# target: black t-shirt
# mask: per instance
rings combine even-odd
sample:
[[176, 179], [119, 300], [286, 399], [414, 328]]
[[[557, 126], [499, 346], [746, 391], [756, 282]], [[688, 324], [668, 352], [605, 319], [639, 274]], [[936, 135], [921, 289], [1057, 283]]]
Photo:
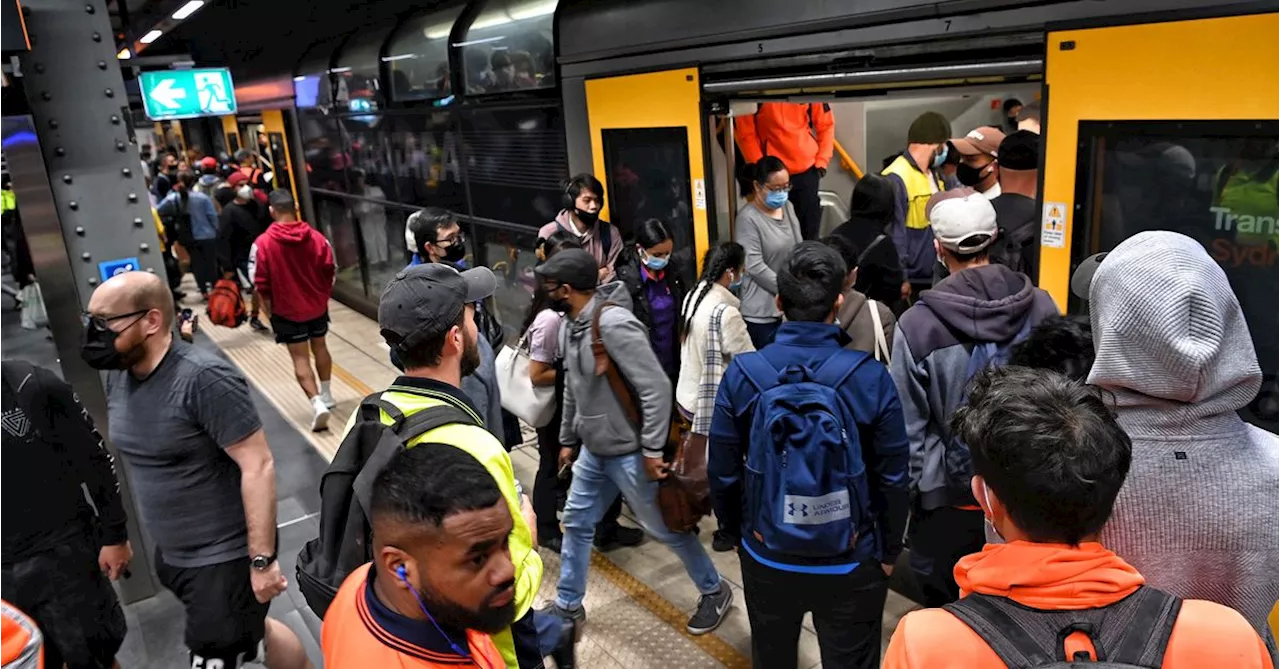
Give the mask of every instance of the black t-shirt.
[[1017, 193], [1004, 193], [990, 201], [997, 214], [997, 224], [1001, 233], [992, 250], [992, 259], [1017, 271], [1025, 273], [1035, 281], [1037, 277], [1038, 262], [1037, 225], [1039, 219], [1035, 199]]
[[259, 221], [256, 210], [256, 203], [252, 202], [242, 205], [232, 201], [224, 206], [220, 214], [219, 231], [219, 261], [222, 271], [233, 271], [238, 264], [247, 260], [254, 242], [264, 229]]

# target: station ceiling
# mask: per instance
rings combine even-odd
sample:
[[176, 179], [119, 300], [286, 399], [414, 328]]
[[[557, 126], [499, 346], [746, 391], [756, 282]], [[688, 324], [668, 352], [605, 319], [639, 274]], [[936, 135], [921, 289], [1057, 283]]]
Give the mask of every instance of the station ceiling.
[[[442, 0], [208, 0], [206, 5], [146, 48], [142, 55], [190, 54], [198, 66], [228, 66], [237, 80], [292, 74], [299, 60], [314, 46], [325, 43], [335, 52], [347, 36], [356, 30], [372, 29], [393, 24], [400, 18], [447, 3]], [[118, 14], [117, 3], [126, 3], [128, 24], [124, 31], [130, 43], [150, 30], [184, 4], [187, 0], [117, 0], [112, 4], [113, 14]]]

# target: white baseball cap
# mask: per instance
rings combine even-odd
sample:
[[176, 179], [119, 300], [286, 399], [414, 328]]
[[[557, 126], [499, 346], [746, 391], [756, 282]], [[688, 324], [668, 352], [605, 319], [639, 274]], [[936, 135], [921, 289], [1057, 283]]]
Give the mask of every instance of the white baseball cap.
[[929, 199], [925, 212], [935, 237], [944, 248], [957, 253], [970, 254], [983, 250], [995, 240], [998, 230], [996, 212], [986, 197], [971, 188], [966, 187], [938, 192]]

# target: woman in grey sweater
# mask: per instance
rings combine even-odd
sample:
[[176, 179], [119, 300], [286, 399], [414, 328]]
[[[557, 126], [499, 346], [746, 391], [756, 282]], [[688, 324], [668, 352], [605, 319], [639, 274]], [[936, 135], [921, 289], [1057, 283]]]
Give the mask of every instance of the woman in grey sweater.
[[734, 239], [744, 248], [746, 256], [746, 273], [740, 293], [740, 309], [753, 344], [757, 350], [772, 342], [782, 316], [776, 305], [777, 286], [776, 270], [782, 266], [795, 246], [802, 240], [797, 217], [788, 197], [791, 186], [789, 173], [780, 159], [767, 155], [747, 168], [752, 180], [752, 194], [739, 212]]

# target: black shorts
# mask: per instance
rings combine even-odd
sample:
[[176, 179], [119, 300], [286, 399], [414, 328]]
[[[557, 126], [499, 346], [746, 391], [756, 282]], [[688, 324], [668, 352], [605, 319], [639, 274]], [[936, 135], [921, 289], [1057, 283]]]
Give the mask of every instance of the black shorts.
[[325, 336], [328, 330], [329, 316], [327, 312], [318, 318], [304, 322], [297, 322], [282, 318], [273, 314], [270, 318], [271, 326], [275, 336], [276, 343], [285, 344], [300, 343]]
[[111, 667], [126, 635], [126, 623], [123, 611], [108, 579], [101, 573], [98, 563], [98, 551], [84, 537], [76, 537], [38, 555], [13, 563], [4, 563], [1, 590], [4, 598], [34, 619], [44, 637], [46, 666], [61, 667], [64, 663], [73, 669]]
[[[184, 640], [193, 656], [208, 660], [218, 658], [228, 669], [258, 658], [261, 644], [265, 636], [265, 625], [269, 605], [258, 602], [253, 592], [248, 556], [209, 566], [188, 568], [166, 565], [158, 548], [155, 555], [155, 569], [161, 585], [174, 593], [184, 606], [186, 617]], [[191, 666], [213, 666], [207, 662]]]

